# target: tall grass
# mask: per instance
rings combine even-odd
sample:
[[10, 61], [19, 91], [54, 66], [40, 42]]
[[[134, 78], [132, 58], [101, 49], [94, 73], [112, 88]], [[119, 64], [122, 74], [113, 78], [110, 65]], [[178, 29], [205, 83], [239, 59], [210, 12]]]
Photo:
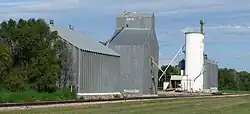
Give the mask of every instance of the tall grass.
[[19, 102], [25, 102], [42, 101], [52, 101], [69, 100], [73, 100], [75, 97], [75, 92], [72, 92], [68, 89], [59, 90], [55, 92], [51, 93], [44, 92], [40, 92], [29, 90], [31, 91], [17, 92], [10, 92], [5, 89], [1, 89], [0, 92], [0, 102], [4, 103]]
[[220, 90], [220, 92], [225, 93], [230, 93], [241, 94], [245, 94], [250, 93], [250, 91], [246, 91], [238, 90]]

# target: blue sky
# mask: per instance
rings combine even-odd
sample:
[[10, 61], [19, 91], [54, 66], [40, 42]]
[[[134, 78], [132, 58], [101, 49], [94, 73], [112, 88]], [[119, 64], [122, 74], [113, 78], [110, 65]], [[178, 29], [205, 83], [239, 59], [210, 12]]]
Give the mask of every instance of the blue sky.
[[[206, 34], [205, 39], [205, 50], [211, 60], [212, 59], [218, 61], [219, 67], [227, 67], [250, 71], [250, 39], [250, 0], [1, 0], [0, 5], [0, 20], [4, 20], [10, 18], [43, 18], [47, 20], [54, 19], [56, 25], [62, 27], [66, 27], [70, 24], [74, 25], [76, 30], [84, 32], [98, 40], [105, 40], [109, 38], [114, 31], [116, 14], [125, 10], [127, 11], [131, 11], [154, 12], [156, 16], [156, 29], [160, 47], [160, 60], [161, 64], [168, 64], [169, 62], [184, 42], [184, 36], [183, 32], [188, 31], [196, 30], [199, 24], [200, 19], [205, 19], [205, 30]], [[180, 60], [182, 55], [179, 55], [176, 60]]]

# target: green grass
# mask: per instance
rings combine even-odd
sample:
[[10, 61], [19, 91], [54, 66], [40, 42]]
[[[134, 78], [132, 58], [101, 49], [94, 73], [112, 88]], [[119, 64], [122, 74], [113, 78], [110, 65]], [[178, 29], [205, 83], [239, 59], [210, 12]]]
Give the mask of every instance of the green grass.
[[246, 91], [234, 90], [219, 90], [223, 93], [230, 93], [243, 94], [249, 94], [250, 92], [250, 91]]
[[31, 114], [36, 113], [43, 114], [60, 114], [64, 113], [71, 114], [123, 114], [180, 114], [184, 113], [189, 114], [249, 114], [250, 112], [250, 96], [246, 96], [248, 97], [242, 97], [220, 98], [216, 98], [194, 99], [189, 99], [167, 100], [163, 100], [149, 101], [137, 102], [117, 103], [111, 104], [91, 105], [77, 106], [73, 107], [57, 108], [33, 109], [25, 110], [19, 110], [2, 112], [2, 113], [7, 114]]
[[25, 102], [38, 101], [42, 101], [63, 100], [67, 100], [74, 99], [74, 94], [69, 91], [70, 90], [63, 90], [51, 93], [41, 92], [32, 91], [18, 92], [10, 92], [6, 90], [2, 90], [0, 93], [0, 101], [3, 102]]

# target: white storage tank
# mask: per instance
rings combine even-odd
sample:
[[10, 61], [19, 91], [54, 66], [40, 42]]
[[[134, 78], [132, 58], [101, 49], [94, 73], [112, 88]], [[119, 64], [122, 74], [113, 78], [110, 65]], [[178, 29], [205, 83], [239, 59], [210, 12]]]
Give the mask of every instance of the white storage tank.
[[189, 81], [186, 82], [188, 87], [186, 88], [190, 91], [203, 91], [203, 73], [204, 55], [204, 34], [203, 34], [199, 32], [188, 32], [186, 33], [185, 34], [185, 74], [187, 77]]

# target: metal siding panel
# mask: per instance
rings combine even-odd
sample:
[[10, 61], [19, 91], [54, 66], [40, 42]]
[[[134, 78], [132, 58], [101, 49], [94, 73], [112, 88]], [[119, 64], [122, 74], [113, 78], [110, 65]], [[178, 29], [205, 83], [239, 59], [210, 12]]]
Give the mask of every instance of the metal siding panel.
[[102, 62], [101, 64], [100, 59], [103, 57], [97, 54], [94, 56], [96, 56], [94, 61], [96, 62], [96, 67], [94, 71], [96, 72], [96, 77], [99, 81], [100, 83], [101, 81], [101, 83], [98, 84], [99, 91], [102, 92], [103, 85], [102, 87], [102, 78], [99, 78], [102, 76], [98, 74], [101, 72], [100, 69]]
[[119, 90], [123, 93], [124, 89], [137, 89], [141, 92], [143, 91], [143, 87], [142, 83], [143, 79], [142, 76], [143, 68], [142, 68], [144, 61], [143, 57], [144, 53], [142, 46], [130, 45], [116, 45], [118, 46], [111, 47], [115, 50], [119, 52], [122, 56], [120, 58], [120, 77], [116, 80], [118, 80], [119, 84], [117, 85]]
[[92, 66], [91, 61], [91, 57], [89, 52], [87, 53], [88, 61], [88, 67], [87, 65], [88, 68], [87, 73], [88, 73], [86, 77], [88, 82], [88, 91], [86, 92], [92, 92], [92, 84], [94, 83], [95, 85], [95, 82], [91, 82], [91, 78], [92, 74], [91, 69]]
[[97, 86], [96, 82], [97, 83], [98, 83], [97, 79], [96, 81], [91, 81], [93, 80], [95, 79], [94, 67], [93, 56], [94, 58], [93, 54], [94, 55], [93, 53], [88, 53], [89, 59], [89, 63], [90, 67], [89, 68], [89, 72], [90, 74], [88, 76], [89, 82], [91, 82], [90, 85], [90, 91], [89, 92], [93, 93], [94, 91], [98, 91], [98, 88], [96, 88]]
[[95, 68], [94, 65], [95, 67], [94, 60], [94, 54], [92, 53], [88, 53], [90, 57], [90, 65], [91, 65], [90, 69], [90, 73], [91, 73], [89, 77], [89, 81], [92, 82], [91, 85], [91, 91], [92, 93], [96, 91], [99, 92], [98, 89], [99, 89], [98, 86], [98, 79], [95, 81], [94, 81], [96, 77], [95, 75], [94, 68]]
[[208, 60], [205, 60], [204, 71], [204, 78], [203, 82], [204, 80], [204, 86], [203, 84], [204, 89], [210, 89], [210, 87], [218, 87], [218, 68], [217, 64], [212, 62]]
[[84, 64], [83, 62], [84, 66], [82, 70], [84, 71], [84, 78], [83, 76], [84, 84], [84, 90], [86, 90], [82, 93], [84, 93], [88, 91], [88, 85], [89, 87], [87, 78], [88, 76], [88, 66], [89, 68], [88, 62], [89, 62], [87, 54], [89, 53], [85, 52], [84, 51], [83, 57], [82, 57], [84, 61]]
[[[100, 75], [99, 75], [101, 71], [100, 70], [101, 65], [100, 67], [101, 63], [102, 64], [100, 60], [101, 58], [101, 56], [97, 54], [94, 56], [96, 56], [94, 61], [96, 62], [96, 67], [94, 71], [96, 72], [96, 78], [99, 79], [99, 82], [101, 81], [100, 77], [102, 76]], [[101, 90], [102, 85], [100, 83], [98, 85], [99, 90]]]
[[[154, 29], [152, 31], [151, 29], [150, 39], [148, 40], [150, 55], [149, 53], [149, 58], [148, 58], [149, 60], [151, 55], [152, 56], [157, 64], [159, 63], [159, 48], [158, 43]], [[152, 71], [153, 71], [152, 74], [154, 77], [154, 82], [152, 81], [153, 84], [151, 85], [155, 87], [152, 87], [154, 90], [151, 92], [155, 94], [157, 93], [158, 83], [158, 71], [159, 71], [157, 67], [155, 66], [153, 66]]]
[[213, 73], [212, 71], [213, 76], [212, 74], [213, 78], [212, 77], [213, 80], [211, 82], [213, 87], [218, 87], [218, 68], [217, 64], [213, 64]]
[[120, 76], [119, 75], [119, 57], [117, 57], [102, 55], [96, 53], [82, 52], [82, 58], [80, 59], [82, 63], [81, 72], [81, 77], [80, 90], [79, 92], [83, 93], [87, 93], [112, 92], [117, 92], [116, 89], [116, 77]]
[[146, 45], [146, 46], [143, 51], [144, 51], [144, 55], [143, 58], [144, 56], [143, 75], [144, 73], [143, 80], [143, 94], [150, 94], [150, 90], [152, 82], [151, 84], [150, 82], [152, 81], [148, 80], [151, 78], [149, 59], [150, 53], [149, 49], [150, 49], [149, 45]]
[[205, 60], [204, 65], [204, 70], [203, 74], [204, 72], [203, 79], [203, 89], [209, 89], [208, 85], [209, 87], [208, 83], [209, 84], [208, 80], [209, 82], [209, 78], [210, 74], [209, 75], [210, 71], [209, 65], [210, 66]]
[[103, 82], [101, 86], [104, 88], [102, 88], [103, 90], [101, 91], [105, 92], [103, 91], [108, 92], [108, 89], [109, 85], [107, 81], [107, 80], [109, 76], [109, 67], [110, 69], [109, 64], [109, 59], [111, 58], [104, 56], [103, 57], [103, 74], [105, 75], [102, 75], [102, 80], [101, 81]]
[[79, 69], [78, 68], [79, 64], [78, 59], [79, 61], [79, 49], [75, 47], [75, 54], [74, 65], [73, 70], [74, 68], [74, 74], [76, 79], [75, 80], [75, 86], [76, 88], [79, 83], [78, 82], [79, 78], [78, 80], [79, 76], [78, 75]]
[[72, 54], [73, 56], [71, 60], [72, 64], [72, 71], [73, 75], [72, 80], [73, 82], [72, 83], [73, 85], [77, 85], [78, 83], [78, 68], [77, 70], [78, 66], [78, 51], [77, 46], [76, 48], [74, 45]]
[[78, 88], [77, 92], [80, 92], [81, 86], [80, 85], [82, 81], [81, 80], [81, 76], [80, 71], [81, 71], [80, 67], [81, 63], [80, 64], [81, 51], [79, 48], [77, 51], [77, 67], [76, 65], [77, 72], [77, 76], [78, 78], [77, 83], [78, 81], [77, 86], [77, 90]]
[[[98, 60], [98, 58], [97, 54], [91, 54], [93, 55], [92, 60], [93, 70], [92, 68], [93, 76], [93, 77], [91, 81], [94, 82], [96, 81], [94, 80], [101, 80], [101, 78], [99, 78], [97, 74], [99, 71], [98, 70], [98, 66], [99, 64], [97, 58]], [[95, 85], [94, 84], [93, 92], [94, 90], [95, 92], [95, 88], [98, 89], [96, 91], [99, 91], [99, 93], [101, 89], [100, 86], [102, 84], [99, 83]], [[98, 87], [94, 87], [96, 86]]]
[[84, 54], [84, 68], [83, 69], [85, 74], [84, 77], [85, 82], [84, 86], [85, 84], [85, 89], [84, 93], [87, 93], [89, 90], [89, 80], [88, 79], [89, 73], [88, 68], [89, 70], [89, 61], [88, 54], [86, 51]]
[[80, 77], [81, 82], [79, 87], [79, 91], [81, 92], [85, 91], [83, 90], [85, 89], [83, 83], [84, 85], [84, 76], [83, 72], [84, 74], [83, 67], [84, 63], [83, 65], [83, 58], [82, 60], [83, 55], [83, 51], [80, 51], [80, 54], [79, 59], [80, 57], [79, 61], [80, 65], [79, 64], [80, 68], [79, 66], [80, 74], [81, 79]]
[[83, 51], [81, 51], [80, 62], [81, 63], [80, 67], [81, 71], [80, 70], [81, 74], [82, 79], [81, 79], [83, 83], [82, 82], [81, 88], [82, 86], [82, 91], [83, 93], [85, 89], [86, 91], [86, 86], [84, 86], [85, 82], [84, 84], [86, 74], [84, 73], [86, 73], [84, 69], [86, 64], [86, 60], [84, 58], [83, 60], [85, 52]]
[[83, 93], [86, 88], [85, 83], [86, 79], [85, 81], [85, 74], [86, 76], [85, 69], [86, 61], [85, 63], [86, 59], [84, 59], [85, 57], [85, 52], [81, 51], [80, 55], [82, 56], [79, 57], [80, 59], [79, 63], [80, 61], [80, 67], [81, 73], [80, 78], [81, 76], [81, 83], [80, 87], [81, 89], [81, 93]]
[[85, 92], [86, 94], [89, 90], [89, 73], [90, 75], [89, 69], [90, 65], [89, 64], [89, 59], [87, 51], [85, 54], [85, 74], [86, 72], [84, 79], [85, 77], [86, 82], [85, 83], [86, 88]]
[[[112, 68], [112, 60], [113, 58], [112, 57], [108, 58], [110, 57], [104, 57], [107, 58], [106, 65], [105, 64], [106, 67], [104, 68], [108, 68], [106, 70], [107, 74], [108, 75], [104, 77], [104, 86], [106, 87], [105, 90], [106, 91], [112, 91], [110, 90], [114, 88], [113, 85], [114, 87], [113, 83], [115, 82], [111, 82], [113, 79], [111, 78], [115, 78], [112, 73], [114, 71], [110, 69]], [[110, 64], [111, 66], [109, 66]], [[110, 78], [110, 81], [109, 80]]]
[[100, 83], [101, 90], [103, 90], [105, 88], [101, 81], [106, 81], [104, 79], [106, 75], [105, 72], [105, 63], [106, 59], [105, 61], [105, 56], [100, 56], [100, 59], [102, 59], [101, 65], [102, 69], [100, 70], [101, 74], [100, 77], [101, 79], [99, 83]]
[[102, 61], [101, 67], [102, 67], [101, 71], [99, 72], [101, 72], [101, 76], [99, 77], [104, 77], [106, 75], [105, 72], [105, 63], [106, 59], [105, 61], [105, 56], [100, 56], [100, 57]]

